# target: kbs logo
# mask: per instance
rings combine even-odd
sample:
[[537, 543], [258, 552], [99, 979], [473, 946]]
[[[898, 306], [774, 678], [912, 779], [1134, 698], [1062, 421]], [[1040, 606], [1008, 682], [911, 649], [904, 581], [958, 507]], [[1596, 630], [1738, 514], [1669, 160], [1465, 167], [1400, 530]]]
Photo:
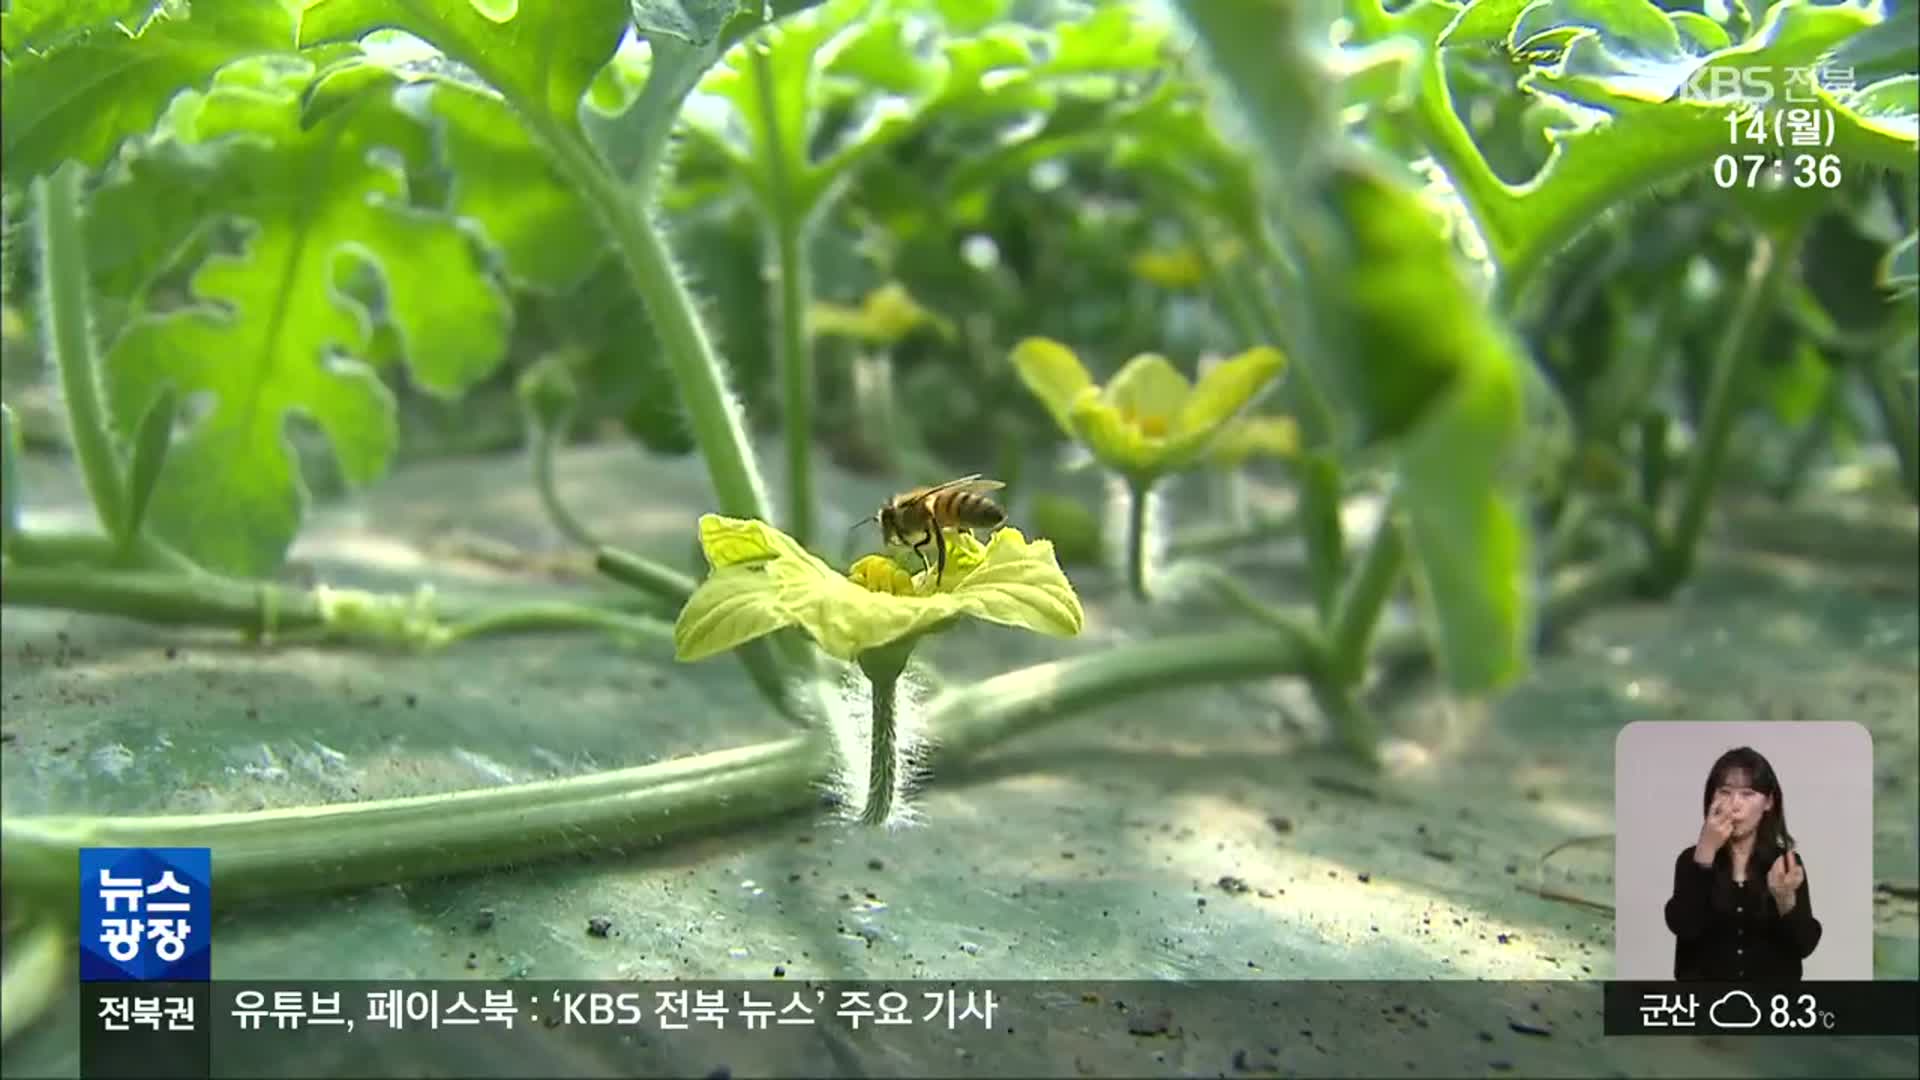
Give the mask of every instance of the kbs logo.
[[1855, 89], [1852, 68], [1826, 65], [1778, 68], [1762, 65], [1738, 68], [1713, 65], [1697, 69], [1679, 88], [1678, 99], [1706, 104], [1741, 104], [1763, 108], [1782, 102], [1792, 104], [1817, 104], [1821, 90], [1833, 97], [1845, 96]]

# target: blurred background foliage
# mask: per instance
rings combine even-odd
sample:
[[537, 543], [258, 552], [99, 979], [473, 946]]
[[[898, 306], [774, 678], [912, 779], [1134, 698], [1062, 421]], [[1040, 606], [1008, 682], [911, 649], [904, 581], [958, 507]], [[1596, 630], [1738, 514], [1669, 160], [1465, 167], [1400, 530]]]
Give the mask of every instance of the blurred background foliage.
[[[1063, 438], [1007, 362], [1014, 341], [1037, 334], [1075, 344], [1098, 382], [1138, 352], [1162, 352], [1192, 375], [1199, 360], [1251, 346], [1226, 313], [1217, 275], [1239, 258], [1238, 238], [1255, 210], [1244, 144], [1211, 123], [1200, 81], [1160, 5], [1060, 0], [921, 0], [884, 5], [913, 32], [900, 40], [923, 57], [940, 48], [1026, 39], [1036, 48], [1078, 46], [1111, 61], [1009, 106], [948, 107], [866, 161], [817, 224], [812, 240], [818, 438], [840, 465], [918, 482], [934, 474], [1001, 469], [1008, 454], [1049, 453]], [[1754, 228], [1788, 203], [1820, 205], [1788, 303], [1767, 313], [1751, 407], [1765, 419], [1737, 428], [1729, 475], [1789, 493], [1807, 466], [1884, 445], [1888, 425], [1913, 416], [1913, 300], [1879, 281], [1878, 266], [1915, 228], [1920, 197], [1911, 175], [1849, 167], [1837, 191], [1726, 191], [1703, 175], [1655, 191], [1592, 224], [1518, 316], [1523, 341], [1565, 404], [1567, 483], [1608, 489], [1626, 483], [1634, 431], [1650, 403], [1684, 427], [1699, 413], [1711, 355]], [[647, 316], [613, 254], [600, 250], [560, 182], [536, 172], [495, 181], [561, 228], [535, 237], [555, 249], [551, 273], [508, 285], [512, 341], [506, 360], [458, 398], [412, 386], [398, 355], [394, 325], [376, 320], [373, 361], [401, 404], [399, 461], [514, 450], [532, 438], [514, 389], [539, 364], [563, 366], [579, 391], [567, 439], [631, 437], [657, 453], [693, 454], [694, 445]], [[764, 437], [779, 426], [770, 258], [748, 191], [711, 140], [681, 133], [658, 191], [678, 256], [704, 305], [750, 425]], [[1518, 87], [1525, 62], [1493, 48], [1448, 52], [1448, 82], [1474, 141], [1503, 180], [1522, 182], [1547, 160], [1549, 130], [1569, 125], [1572, 106]], [[22, 198], [10, 186], [6, 203], [4, 395], [20, 414], [29, 445], [56, 445], [63, 429], [31, 316], [33, 260], [22, 257]], [[445, 137], [405, 163], [408, 197], [418, 206], [446, 206], [453, 186], [474, 173], [476, 147]], [[822, 86], [816, 141], [825, 146], [860, 124], [874, 105], [871, 74]], [[1916, 70], [1913, 42], [1899, 37], [1915, 5], [1903, 0], [1885, 33], [1857, 48], [1859, 73]], [[610, 113], [637, 90], [648, 59], [632, 38], [592, 91]], [[147, 303], [184, 284], [198, 257], [228, 241], [212, 228], [177, 241]], [[318, 438], [303, 441], [303, 465], [316, 495], [341, 491], [340, 471]], [[1860, 372], [1889, 348], [1905, 352], [1905, 380], [1881, 395]], [[1660, 6], [1732, 21], [1761, 14], [1705, 0], [1669, 0]], [[885, 53], [841, 47], [832, 65], [885, 65]], [[1397, 129], [1363, 113], [1354, 122], [1375, 141], [1392, 148]], [[335, 285], [351, 293], [379, 288], [340, 265]], [[93, 254], [96, 279], [117, 272], [111, 250]], [[100, 321], [113, 323], [115, 288], [102, 288]], [[1445, 180], [1435, 179], [1428, 194], [1446, 203]], [[1897, 482], [1913, 492], [1912, 462]]]

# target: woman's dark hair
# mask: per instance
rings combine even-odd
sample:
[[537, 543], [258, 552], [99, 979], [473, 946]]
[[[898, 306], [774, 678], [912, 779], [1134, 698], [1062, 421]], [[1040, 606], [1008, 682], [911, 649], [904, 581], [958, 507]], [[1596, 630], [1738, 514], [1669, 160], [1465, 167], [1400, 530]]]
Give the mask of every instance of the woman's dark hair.
[[1703, 791], [1702, 814], [1704, 818], [1711, 808], [1713, 796], [1730, 773], [1743, 772], [1748, 777], [1749, 785], [1755, 792], [1772, 797], [1772, 807], [1764, 814], [1756, 832], [1756, 839], [1782, 850], [1792, 846], [1792, 837], [1787, 828], [1783, 794], [1775, 771], [1765, 757], [1751, 747], [1741, 746], [1726, 752], [1719, 757], [1710, 771]]

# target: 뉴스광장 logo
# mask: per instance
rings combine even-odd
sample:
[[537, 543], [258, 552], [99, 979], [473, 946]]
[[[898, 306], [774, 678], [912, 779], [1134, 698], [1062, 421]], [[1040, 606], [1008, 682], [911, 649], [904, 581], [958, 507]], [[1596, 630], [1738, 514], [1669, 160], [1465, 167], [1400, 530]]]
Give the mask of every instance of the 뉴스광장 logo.
[[85, 981], [206, 981], [210, 979], [211, 861], [209, 848], [81, 848], [80, 853], [80, 980]]

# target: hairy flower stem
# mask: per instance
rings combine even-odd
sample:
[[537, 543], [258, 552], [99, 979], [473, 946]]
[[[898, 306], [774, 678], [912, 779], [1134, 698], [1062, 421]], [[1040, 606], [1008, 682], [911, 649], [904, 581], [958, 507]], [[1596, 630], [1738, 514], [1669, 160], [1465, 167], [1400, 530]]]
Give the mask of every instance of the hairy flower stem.
[[127, 541], [127, 489], [102, 403], [96, 349], [93, 338], [80, 204], [84, 170], [70, 162], [51, 175], [32, 182], [37, 212], [41, 288], [45, 299], [44, 321], [69, 418], [74, 449], [99, 520], [111, 539], [123, 544]]
[[896, 701], [897, 681], [875, 681], [871, 687], [872, 717], [869, 778], [867, 798], [861, 817], [862, 822], [869, 825], [882, 825], [892, 816], [897, 772], [896, 747]]
[[732, 516], [770, 520], [765, 490], [740, 418], [730, 404], [725, 368], [699, 318], [691, 294], [674, 267], [669, 247], [659, 228], [615, 177], [605, 170], [586, 142], [534, 108], [521, 114], [550, 153], [558, 167], [602, 222], [657, 330], [667, 363], [709, 472], [719, 509]]
[[1133, 477], [1128, 479], [1128, 532], [1127, 567], [1129, 588], [1137, 602], [1146, 603], [1150, 599], [1147, 586], [1148, 563], [1148, 515], [1153, 477]]
[[909, 639], [860, 654], [859, 663], [870, 683], [871, 711], [868, 788], [860, 819], [864, 825], [882, 826], [893, 817], [900, 769], [897, 712], [898, 681], [911, 655], [916, 639]]
[[[621, 182], [604, 168], [590, 146], [535, 108], [520, 114], [564, 174], [603, 223], [657, 329], [669, 368], [709, 472], [719, 510], [733, 517], [773, 521], [762, 479], [738, 412], [730, 404], [725, 369], [699, 318], [691, 294], [674, 267], [665, 237]], [[773, 635], [772, 646], [788, 671], [807, 679], [818, 672], [818, 656], [809, 642], [797, 635]]]
[[[142, 817], [0, 817], [0, 874], [13, 896], [66, 911], [77, 886], [77, 849], [84, 846], [210, 846], [221, 874], [215, 905], [455, 874], [597, 850], [646, 848], [723, 826], [762, 822], [817, 805], [819, 787], [832, 772], [831, 740], [818, 731], [789, 739], [634, 768], [560, 780], [390, 800], [227, 814]], [[1079, 712], [1147, 692], [1218, 682], [1311, 673], [1315, 660], [1308, 638], [1264, 628], [1156, 640], [1034, 666], [942, 692], [929, 706], [936, 769], [953, 769], [983, 750]], [[1566, 574], [1542, 609], [1542, 630], [1549, 635], [1601, 602], [1626, 595], [1639, 566], [1636, 560]], [[1375, 659], [1402, 676], [1432, 661], [1418, 632], [1409, 628], [1382, 635]]]

